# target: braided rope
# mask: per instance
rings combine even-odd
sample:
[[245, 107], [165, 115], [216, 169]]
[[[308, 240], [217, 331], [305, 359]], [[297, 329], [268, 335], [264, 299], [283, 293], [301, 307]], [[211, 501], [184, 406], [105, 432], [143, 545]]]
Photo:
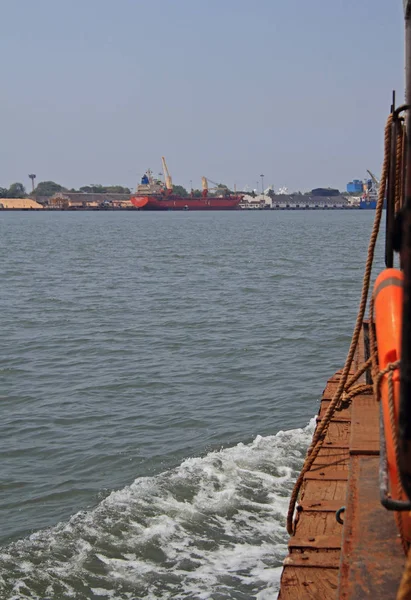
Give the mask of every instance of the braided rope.
[[397, 595], [396, 600], [410, 600], [411, 596], [411, 553], [409, 551], [406, 564], [403, 573], [399, 589]]
[[395, 185], [395, 213], [399, 212], [402, 206], [403, 200], [403, 192], [402, 179], [403, 167], [404, 145], [404, 128], [400, 120], [397, 122], [396, 135], [397, 136], [396, 143], [396, 162]]

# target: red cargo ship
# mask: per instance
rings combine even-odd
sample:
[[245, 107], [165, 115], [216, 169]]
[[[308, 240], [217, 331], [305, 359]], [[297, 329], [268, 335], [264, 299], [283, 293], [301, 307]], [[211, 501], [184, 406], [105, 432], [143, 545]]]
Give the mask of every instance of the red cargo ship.
[[137, 188], [137, 193], [130, 199], [132, 204], [136, 207], [143, 210], [232, 210], [237, 208], [242, 198], [242, 195], [232, 194], [227, 191], [223, 191], [221, 196], [208, 196], [208, 181], [204, 176], [202, 179], [203, 190], [201, 196], [195, 196], [191, 195], [184, 197], [179, 195], [173, 194], [173, 188], [172, 181], [167, 168], [164, 157], [162, 157], [165, 185], [161, 181], [153, 179], [152, 173], [149, 169], [142, 178], [141, 183]]

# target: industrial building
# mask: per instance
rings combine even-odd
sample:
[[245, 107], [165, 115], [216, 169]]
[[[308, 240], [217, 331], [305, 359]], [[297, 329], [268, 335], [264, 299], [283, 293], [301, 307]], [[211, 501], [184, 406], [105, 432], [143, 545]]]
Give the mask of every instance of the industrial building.
[[353, 180], [347, 184], [346, 189], [347, 193], [351, 193], [355, 194], [360, 193], [363, 191], [363, 184], [361, 180], [355, 179]]

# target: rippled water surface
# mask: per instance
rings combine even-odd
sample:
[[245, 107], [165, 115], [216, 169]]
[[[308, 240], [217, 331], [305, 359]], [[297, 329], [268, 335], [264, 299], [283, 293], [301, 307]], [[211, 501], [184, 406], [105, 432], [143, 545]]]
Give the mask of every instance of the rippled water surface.
[[[373, 211], [273, 212], [210, 213], [4, 213], [0, 215], [1, 302], [0, 423], [0, 523], [0, 598], [151, 599], [275, 599], [287, 540], [284, 526], [288, 497], [312, 433], [312, 423], [325, 382], [344, 362], [356, 314]], [[382, 246], [379, 242], [377, 258], [382, 263]]]

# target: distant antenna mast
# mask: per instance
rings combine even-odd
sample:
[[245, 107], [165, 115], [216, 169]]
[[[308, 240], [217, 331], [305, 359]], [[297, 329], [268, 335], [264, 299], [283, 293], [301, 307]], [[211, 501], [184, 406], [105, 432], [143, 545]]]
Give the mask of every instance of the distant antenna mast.
[[36, 174], [30, 174], [27, 176], [31, 179], [32, 183], [32, 190], [33, 192], [35, 188], [34, 181], [36, 177]]

